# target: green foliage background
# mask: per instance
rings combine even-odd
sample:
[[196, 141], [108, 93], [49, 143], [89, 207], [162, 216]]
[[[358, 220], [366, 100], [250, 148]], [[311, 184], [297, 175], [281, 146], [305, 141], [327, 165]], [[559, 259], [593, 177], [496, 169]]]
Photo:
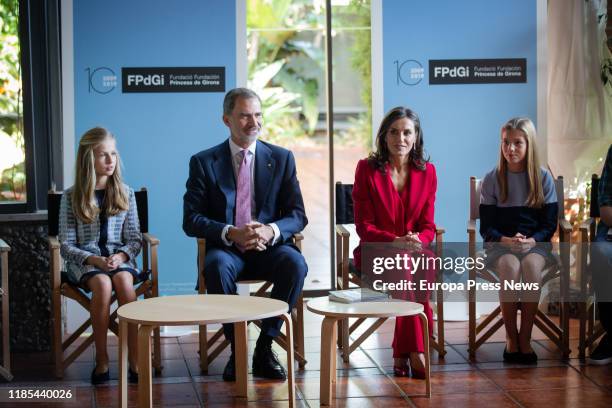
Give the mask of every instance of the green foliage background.
[[[18, 20], [19, 12], [17, 0], [0, 0], [0, 137], [5, 139], [9, 138], [15, 146], [23, 152], [24, 148], [22, 113], [22, 95], [20, 57], [20, 50], [18, 34]], [[0, 201], [15, 200], [21, 200], [25, 191], [25, 162], [21, 161], [10, 168], [4, 169], [0, 175]]]
[[[249, 86], [259, 93], [262, 98], [266, 132], [265, 139], [282, 144], [292, 140], [314, 136], [319, 113], [319, 91], [322, 87], [320, 83], [325, 77], [325, 14], [324, 3], [310, 0], [247, 0], [248, 57]], [[355, 143], [371, 147], [371, 69], [370, 6], [370, 0], [352, 0], [349, 6], [334, 6], [332, 11], [333, 27], [339, 30], [348, 27], [366, 27], [350, 32], [354, 37], [354, 44], [351, 49], [351, 64], [358, 73], [363, 87], [361, 94], [362, 103], [367, 107], [367, 112], [353, 119], [349, 130], [336, 133], [335, 143]]]
[[301, 32], [320, 28], [324, 17], [324, 10], [307, 0], [248, 0], [247, 5], [248, 55], [249, 86], [259, 93], [262, 99], [264, 117], [266, 124], [266, 139], [280, 144], [284, 140], [313, 135], [318, 118], [319, 79], [324, 68], [324, 54], [312, 42], [305, 39]]

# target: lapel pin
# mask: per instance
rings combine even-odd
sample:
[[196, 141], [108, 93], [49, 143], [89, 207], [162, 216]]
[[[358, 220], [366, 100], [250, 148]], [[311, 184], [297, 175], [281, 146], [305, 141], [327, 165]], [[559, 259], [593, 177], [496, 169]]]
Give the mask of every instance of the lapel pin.
[[273, 164], [269, 163], [266, 165], [270, 168], [273, 166], [271, 165]]

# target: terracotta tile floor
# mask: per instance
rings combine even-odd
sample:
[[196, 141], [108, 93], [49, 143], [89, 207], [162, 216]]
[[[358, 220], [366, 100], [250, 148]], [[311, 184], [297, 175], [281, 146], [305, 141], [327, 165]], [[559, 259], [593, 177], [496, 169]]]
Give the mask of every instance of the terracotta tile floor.
[[[393, 378], [392, 371], [391, 343], [394, 321], [388, 321], [357, 350], [351, 355], [350, 364], [344, 364], [338, 354], [338, 379], [334, 397], [335, 407], [487, 407], [612, 407], [612, 366], [597, 367], [584, 365], [573, 352], [569, 361], [561, 361], [552, 343], [539, 332], [534, 331], [534, 347], [540, 358], [537, 366], [506, 365], [501, 359], [504, 343], [497, 341], [485, 343], [478, 351], [475, 363], [467, 361], [467, 322], [450, 322], [446, 325], [447, 353], [445, 360], [432, 355], [432, 397], [428, 399], [422, 396], [425, 382], [408, 378]], [[287, 407], [287, 388], [285, 383], [250, 378], [248, 400], [234, 398], [235, 384], [222, 382], [221, 374], [228, 355], [228, 350], [212, 363], [208, 376], [200, 375], [198, 360], [197, 333], [179, 337], [163, 338], [163, 375], [154, 378], [153, 397], [155, 406], [166, 407]], [[78, 401], [64, 405], [70, 407], [117, 407], [117, 395], [116, 338], [109, 338], [109, 353], [113, 362], [109, 384], [92, 388], [88, 381], [93, 365], [94, 351], [90, 348], [68, 368], [62, 381], [54, 379], [46, 354], [15, 355], [13, 361], [15, 381], [0, 386], [24, 386], [75, 387]], [[298, 407], [319, 407], [319, 317], [306, 311], [306, 347], [308, 363], [305, 370], [296, 372]], [[577, 345], [577, 321], [571, 321], [571, 345], [575, 349]], [[137, 387], [129, 386], [129, 405], [137, 407]], [[252, 353], [258, 329], [250, 328], [250, 349]], [[35, 407], [63, 406], [59, 404], [31, 404]], [[0, 406], [27, 407], [27, 403], [12, 405]], [[283, 353], [278, 350], [281, 362], [286, 363]]]

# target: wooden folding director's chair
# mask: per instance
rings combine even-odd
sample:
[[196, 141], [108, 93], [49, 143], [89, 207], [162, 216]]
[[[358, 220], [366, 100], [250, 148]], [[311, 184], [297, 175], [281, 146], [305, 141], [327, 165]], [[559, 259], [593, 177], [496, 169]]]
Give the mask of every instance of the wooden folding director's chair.
[[[559, 301], [560, 321], [559, 326], [539, 309], [537, 313], [534, 324], [560, 349], [564, 358], [568, 357], [570, 353], [569, 344], [569, 308], [564, 300], [568, 299], [569, 289], [569, 245], [572, 228], [568, 221], [564, 218], [564, 208], [563, 177], [558, 177], [555, 181], [556, 194], [559, 205], [558, 218], [558, 232], [560, 244], [559, 258], [556, 263], [547, 266], [543, 272], [542, 287], [551, 280], [558, 279], [560, 283], [560, 297]], [[469, 290], [469, 344], [468, 349], [470, 358], [474, 360], [476, 350], [502, 326], [501, 307], [497, 306], [483, 321], [477, 324], [476, 319], [476, 291], [472, 286]], [[468, 237], [469, 255], [472, 259], [476, 259], [476, 223], [479, 218], [480, 193], [482, 180], [470, 176], [470, 213], [467, 229]], [[495, 272], [487, 268], [480, 270], [471, 267], [469, 274], [469, 280], [483, 279], [492, 282], [500, 282]]]

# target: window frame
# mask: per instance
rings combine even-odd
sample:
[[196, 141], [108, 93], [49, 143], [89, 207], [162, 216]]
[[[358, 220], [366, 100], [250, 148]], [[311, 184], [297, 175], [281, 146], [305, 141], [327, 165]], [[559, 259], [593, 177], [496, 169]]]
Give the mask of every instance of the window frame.
[[20, 55], [22, 90], [23, 118], [26, 182], [26, 202], [0, 204], [0, 214], [32, 213], [47, 209], [47, 193], [51, 186], [58, 185], [61, 189], [62, 171], [61, 106], [61, 88], [60, 9], [60, 0], [39, 1], [35, 0], [18, 0], [19, 22], [18, 32], [20, 44]]

